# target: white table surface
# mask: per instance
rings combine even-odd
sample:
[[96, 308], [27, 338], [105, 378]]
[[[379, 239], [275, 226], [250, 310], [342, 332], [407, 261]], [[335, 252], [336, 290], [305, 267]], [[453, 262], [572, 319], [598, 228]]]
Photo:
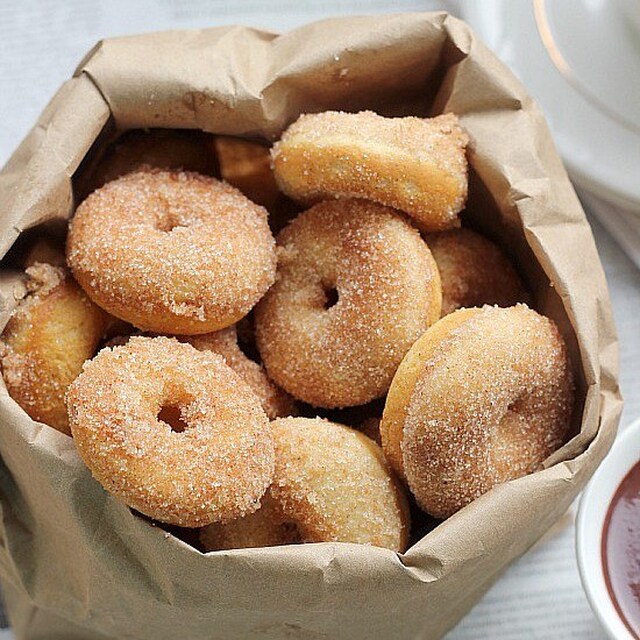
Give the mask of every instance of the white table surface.
[[[385, 11], [426, 10], [445, 3], [412, 0], [340, 2], [336, 0], [316, 3], [258, 0], [242, 3], [226, 3], [221, 0], [144, 0], [140, 1], [26, 0], [11, 3], [0, 0], [0, 163], [4, 162], [35, 120], [38, 114], [60, 83], [69, 76], [84, 53], [98, 39], [105, 36], [178, 27], [212, 26], [239, 22], [281, 31], [323, 15]], [[522, 638], [605, 638], [581, 589], [575, 562], [571, 512], [550, 537], [513, 565], [449, 637], [458, 640], [484, 637], [499, 640]], [[601, 226], [591, 218], [594, 232], [609, 283], [621, 344], [621, 383], [626, 402], [622, 422], [623, 426], [640, 414], [640, 392], [633, 372], [640, 362], [640, 340], [638, 336], [638, 319], [640, 315], [640, 273]], [[539, 610], [535, 616], [520, 614], [525, 605], [533, 601]], [[10, 631], [0, 631], [0, 640], [12, 637]]]

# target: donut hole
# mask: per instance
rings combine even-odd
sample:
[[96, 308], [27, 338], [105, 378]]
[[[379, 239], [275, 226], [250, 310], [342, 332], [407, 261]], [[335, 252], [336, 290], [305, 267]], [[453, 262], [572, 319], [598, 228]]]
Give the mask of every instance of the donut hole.
[[166, 404], [161, 407], [157, 417], [158, 420], [167, 424], [168, 424], [173, 432], [180, 433], [184, 432], [188, 427], [187, 423], [182, 418], [180, 409], [178, 406], [170, 404]]
[[156, 229], [162, 232], [169, 233], [175, 229], [184, 227], [187, 225], [181, 224], [177, 219], [167, 216], [162, 219], [158, 221], [156, 225]]
[[164, 233], [169, 233], [178, 228], [186, 227], [184, 216], [179, 210], [172, 208], [169, 202], [161, 196], [159, 196], [159, 210], [156, 216], [154, 225], [157, 230]]
[[326, 284], [323, 288], [324, 296], [324, 309], [328, 310], [333, 307], [338, 303], [339, 299], [339, 294], [337, 288], [334, 286], [326, 286]]
[[510, 404], [493, 431], [492, 443], [494, 472], [498, 481], [504, 482], [534, 470], [531, 466], [539, 456], [539, 445], [530, 424], [523, 406], [526, 401], [524, 394]]

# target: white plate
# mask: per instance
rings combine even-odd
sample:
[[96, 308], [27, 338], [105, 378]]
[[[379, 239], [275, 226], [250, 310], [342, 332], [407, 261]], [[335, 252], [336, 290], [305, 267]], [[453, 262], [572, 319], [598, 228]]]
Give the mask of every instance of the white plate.
[[640, 214], [640, 0], [634, 0], [495, 0], [467, 0], [460, 3], [460, 14], [487, 44], [516, 74], [541, 106], [572, 178], [576, 184], [616, 205]]

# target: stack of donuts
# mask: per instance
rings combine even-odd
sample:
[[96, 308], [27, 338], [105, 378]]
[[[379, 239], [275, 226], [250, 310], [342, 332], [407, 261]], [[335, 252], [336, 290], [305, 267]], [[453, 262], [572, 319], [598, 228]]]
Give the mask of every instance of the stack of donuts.
[[[302, 114], [270, 149], [256, 142], [195, 132], [137, 131], [126, 133], [76, 179], [76, 193], [84, 196], [61, 240], [44, 234], [27, 237], [11, 257], [24, 268], [25, 293], [5, 327], [0, 346], [2, 373], [9, 394], [31, 418], [72, 437], [79, 456], [108, 492], [153, 521], [193, 530], [203, 551], [337, 540], [405, 551], [409, 543], [411, 513], [445, 519], [496, 485], [536, 471], [568, 437], [573, 409], [573, 378], [565, 344], [554, 322], [526, 306], [531, 299], [513, 265], [497, 244], [460, 224], [468, 193], [467, 137], [456, 116], [386, 118], [373, 112]], [[473, 224], [473, 210], [464, 215]]]

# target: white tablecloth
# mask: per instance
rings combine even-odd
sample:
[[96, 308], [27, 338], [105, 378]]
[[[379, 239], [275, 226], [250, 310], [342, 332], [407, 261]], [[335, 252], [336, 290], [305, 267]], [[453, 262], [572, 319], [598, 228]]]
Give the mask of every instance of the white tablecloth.
[[[280, 30], [285, 30], [307, 21], [329, 15], [386, 11], [427, 10], [446, 3], [399, 0], [394, 1], [327, 0], [323, 3], [276, 0], [256, 0], [244, 3], [231, 3], [220, 0], [141, 0], [134, 3], [129, 0], [96, 1], [76, 0], [22, 0], [18, 2], [0, 2], [0, 76], [2, 84], [0, 95], [0, 163], [5, 161], [33, 123], [55, 89], [69, 76], [84, 53], [101, 37], [176, 27], [184, 28], [240, 23]], [[525, 637], [530, 639], [605, 638], [583, 595], [577, 572], [573, 543], [573, 510], [540, 544], [510, 568], [471, 613], [449, 636], [453, 639], [489, 638], [506, 640]], [[638, 319], [640, 315], [640, 273], [600, 225], [592, 219], [593, 228], [609, 282], [621, 343], [622, 387], [626, 402], [623, 425], [640, 414], [640, 392], [635, 368], [640, 362], [640, 340], [638, 336]], [[0, 632], [0, 640], [11, 637], [10, 631]]]

